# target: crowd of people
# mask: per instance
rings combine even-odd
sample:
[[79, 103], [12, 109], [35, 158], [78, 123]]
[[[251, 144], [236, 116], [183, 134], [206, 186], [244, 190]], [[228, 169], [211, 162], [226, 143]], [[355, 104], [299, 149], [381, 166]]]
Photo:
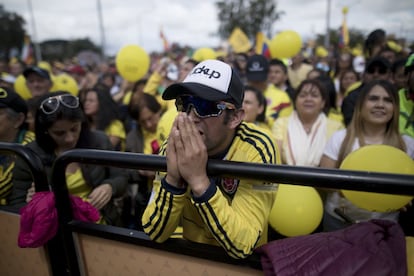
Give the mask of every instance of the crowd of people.
[[[136, 82], [128, 82], [118, 74], [113, 63], [89, 64], [53, 62], [27, 66], [16, 59], [0, 64], [0, 141], [23, 144], [40, 156], [50, 180], [54, 160], [67, 150], [87, 148], [165, 155], [167, 159], [167, 173], [72, 163], [65, 170], [69, 192], [86, 200], [101, 212], [100, 223], [145, 231], [152, 239], [161, 242], [175, 235], [197, 242], [219, 245], [235, 258], [243, 258], [268, 240], [268, 217], [277, 194], [277, 184], [209, 176], [206, 171], [207, 160], [211, 159], [330, 168], [339, 168], [342, 161], [352, 152], [367, 145], [378, 144], [389, 145], [404, 151], [414, 160], [414, 54], [388, 45], [385, 31], [375, 30], [367, 36], [363, 55], [355, 56], [347, 49], [338, 49], [325, 55], [311, 55], [303, 49], [288, 61], [270, 58], [252, 51], [219, 55], [216, 59], [196, 60], [187, 55], [153, 55], [148, 74]], [[344, 197], [339, 190], [319, 190], [325, 204], [323, 221], [317, 231], [333, 231], [350, 226], [345, 217], [357, 222], [378, 218], [396, 221], [410, 235], [414, 234], [413, 227], [407, 221], [414, 218], [411, 206], [385, 213], [373, 212], [359, 208]], [[29, 203], [35, 191], [31, 174], [24, 162], [11, 156], [1, 156], [0, 203], [16, 210]], [[67, 74], [77, 81], [78, 93], [54, 90], [54, 75]], [[22, 75], [31, 96], [24, 96], [13, 83]], [[334, 212], [339, 207], [344, 217]]]

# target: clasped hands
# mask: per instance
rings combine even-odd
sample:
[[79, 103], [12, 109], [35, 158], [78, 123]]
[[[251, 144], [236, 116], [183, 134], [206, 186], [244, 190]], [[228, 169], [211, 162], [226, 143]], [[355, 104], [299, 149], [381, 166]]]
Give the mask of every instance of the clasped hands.
[[210, 182], [206, 172], [206, 169], [208, 157], [206, 145], [195, 123], [190, 116], [183, 112], [180, 112], [177, 116], [173, 124], [168, 141], [166, 152], [167, 166], [167, 173], [166, 180], [169, 184], [178, 188], [185, 188], [185, 185], [188, 184], [194, 195], [199, 196], [203, 195], [209, 186]]

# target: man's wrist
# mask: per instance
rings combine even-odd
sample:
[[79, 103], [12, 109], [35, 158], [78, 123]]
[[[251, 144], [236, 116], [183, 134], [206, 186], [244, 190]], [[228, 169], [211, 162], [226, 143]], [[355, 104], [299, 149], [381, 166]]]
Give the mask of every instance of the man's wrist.
[[191, 182], [197, 184], [190, 184], [193, 195], [197, 197], [201, 197], [206, 191], [209, 187], [210, 185], [210, 181], [208, 177], [205, 177], [205, 178], [195, 181]]
[[185, 188], [184, 183], [184, 182], [179, 179], [175, 179], [167, 174], [165, 178], [165, 180], [169, 185], [179, 189]]

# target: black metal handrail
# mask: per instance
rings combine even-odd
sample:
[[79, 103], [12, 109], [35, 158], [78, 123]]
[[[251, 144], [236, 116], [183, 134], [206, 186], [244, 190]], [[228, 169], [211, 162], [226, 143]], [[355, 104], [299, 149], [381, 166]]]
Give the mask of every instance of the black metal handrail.
[[[386, 173], [362, 171], [295, 166], [240, 162], [217, 160], [208, 160], [207, 171], [209, 175], [234, 176], [242, 178], [248, 178], [272, 182], [326, 188], [376, 192], [381, 193], [393, 194], [414, 195], [414, 175]], [[62, 180], [64, 177], [64, 169], [66, 165], [72, 162], [77, 162], [127, 168], [161, 171], [166, 171], [166, 159], [162, 156], [99, 150], [86, 150], [70, 150], [61, 155], [56, 161], [54, 168], [54, 178]]]
[[[323, 188], [344, 189], [396, 194], [414, 195], [414, 176], [410, 175], [394, 174], [358, 171], [279, 165], [260, 164], [217, 160], [208, 160], [207, 171], [209, 175], [234, 176], [272, 182], [319, 187]], [[56, 207], [58, 211], [60, 223], [64, 225], [73, 225], [71, 208], [65, 175], [65, 168], [70, 163], [75, 162], [117, 167], [159, 171], [167, 171], [166, 158], [162, 156], [99, 150], [81, 149], [75, 149], [64, 153], [54, 162], [52, 177], [52, 186], [56, 199]], [[79, 266], [72, 236], [70, 230], [63, 228], [63, 240], [67, 245], [65, 247], [68, 264], [67, 270], [69, 275], [79, 275]]]

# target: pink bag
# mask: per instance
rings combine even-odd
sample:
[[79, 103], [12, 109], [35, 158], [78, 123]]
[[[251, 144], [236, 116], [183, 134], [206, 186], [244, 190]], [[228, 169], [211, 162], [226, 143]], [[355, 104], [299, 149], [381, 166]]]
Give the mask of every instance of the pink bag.
[[[58, 227], [58, 218], [57, 211], [55, 207], [55, 198], [53, 192], [36, 192], [32, 199], [27, 205], [20, 209], [20, 229], [18, 239], [18, 246], [22, 248], [28, 247], [33, 248], [42, 246], [56, 235]], [[99, 211], [89, 203], [84, 201], [79, 197], [70, 195], [70, 197], [73, 213], [73, 219], [88, 222], [95, 222], [99, 220], [100, 216]]]

